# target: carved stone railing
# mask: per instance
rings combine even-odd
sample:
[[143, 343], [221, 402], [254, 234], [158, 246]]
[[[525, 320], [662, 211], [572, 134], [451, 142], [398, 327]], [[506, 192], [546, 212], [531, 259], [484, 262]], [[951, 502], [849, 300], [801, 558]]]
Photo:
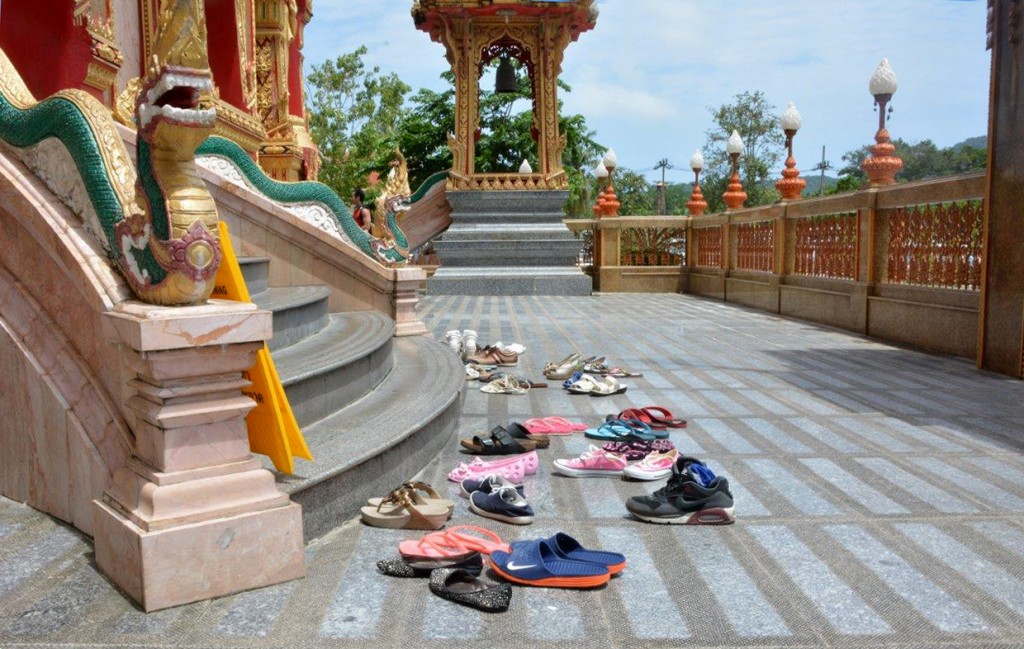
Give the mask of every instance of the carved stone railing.
[[[940, 351], [971, 357], [975, 351], [983, 250], [982, 223], [985, 174], [970, 174], [693, 217], [605, 217], [599, 220], [566, 220], [569, 229], [594, 231], [594, 287], [603, 291], [651, 291], [674, 290], [714, 297]], [[684, 249], [678, 256], [648, 242], [681, 242]]]

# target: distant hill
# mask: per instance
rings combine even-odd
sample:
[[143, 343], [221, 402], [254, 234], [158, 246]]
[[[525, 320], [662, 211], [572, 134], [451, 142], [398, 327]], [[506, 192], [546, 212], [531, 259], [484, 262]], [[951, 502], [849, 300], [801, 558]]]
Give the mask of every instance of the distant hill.
[[969, 138], [950, 147], [955, 150], [959, 150], [966, 147], [971, 147], [981, 149], [987, 149], [987, 136], [983, 135]]
[[[822, 179], [819, 174], [808, 174], [801, 176], [806, 180], [807, 184], [803, 194], [807, 196], [813, 195], [817, 195], [819, 192]], [[837, 184], [838, 180], [837, 178], [826, 175], [824, 178], [824, 186], [826, 192]]]

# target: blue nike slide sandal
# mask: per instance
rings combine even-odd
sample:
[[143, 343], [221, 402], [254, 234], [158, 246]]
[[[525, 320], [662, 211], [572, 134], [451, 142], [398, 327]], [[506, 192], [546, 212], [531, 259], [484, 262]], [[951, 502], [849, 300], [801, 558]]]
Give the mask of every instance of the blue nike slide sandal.
[[610, 572], [606, 566], [595, 563], [565, 559], [558, 556], [545, 539], [520, 542], [508, 553], [494, 550], [490, 556], [490, 567], [498, 575], [508, 581], [524, 585], [563, 588], [591, 588], [605, 585], [610, 580]]

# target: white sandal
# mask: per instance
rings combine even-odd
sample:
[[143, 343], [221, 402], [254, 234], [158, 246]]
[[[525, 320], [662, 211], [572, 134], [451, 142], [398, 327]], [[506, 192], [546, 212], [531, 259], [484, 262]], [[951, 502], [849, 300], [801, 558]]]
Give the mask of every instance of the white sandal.
[[589, 375], [583, 375], [580, 379], [573, 383], [566, 389], [573, 394], [591, 394], [593, 389], [598, 385], [598, 382]]
[[599, 382], [595, 382], [590, 391], [591, 396], [610, 396], [627, 392], [627, 386], [622, 385], [618, 380], [610, 376]]
[[490, 382], [480, 388], [482, 392], [493, 394], [507, 394], [520, 395], [525, 394], [529, 389], [529, 384], [522, 381], [511, 375], [507, 375]]

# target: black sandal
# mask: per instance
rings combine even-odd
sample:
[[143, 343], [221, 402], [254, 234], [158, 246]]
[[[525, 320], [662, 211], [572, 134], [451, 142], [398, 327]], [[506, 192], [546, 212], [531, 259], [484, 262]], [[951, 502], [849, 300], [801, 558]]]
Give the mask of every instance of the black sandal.
[[389, 576], [407, 578], [425, 577], [430, 575], [433, 570], [446, 568], [457, 569], [472, 575], [479, 575], [483, 569], [483, 560], [479, 552], [475, 552], [470, 555], [461, 557], [409, 559], [402, 557], [381, 560], [377, 561], [377, 568], [384, 574]]
[[472, 439], [460, 439], [460, 444], [465, 448], [476, 454], [485, 455], [503, 455], [522, 454], [536, 449], [538, 445], [536, 440], [529, 439], [517, 440], [512, 437], [507, 429], [500, 426], [493, 428], [490, 438], [483, 438], [475, 435]]
[[502, 612], [508, 609], [512, 594], [511, 584], [495, 582], [460, 569], [445, 568], [436, 570], [431, 575], [429, 587], [434, 594], [450, 601], [486, 612]]

